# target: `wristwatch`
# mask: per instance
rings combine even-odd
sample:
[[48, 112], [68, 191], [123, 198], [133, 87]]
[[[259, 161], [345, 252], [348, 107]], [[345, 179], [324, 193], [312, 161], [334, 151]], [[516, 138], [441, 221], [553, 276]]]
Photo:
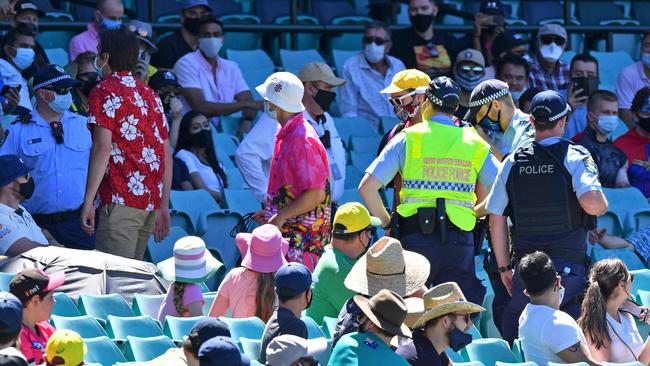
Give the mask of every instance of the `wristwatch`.
[[498, 271], [499, 273], [503, 273], [507, 271], [512, 270], [513, 268], [512, 264], [507, 265], [509, 266], [502, 267], [498, 267]]

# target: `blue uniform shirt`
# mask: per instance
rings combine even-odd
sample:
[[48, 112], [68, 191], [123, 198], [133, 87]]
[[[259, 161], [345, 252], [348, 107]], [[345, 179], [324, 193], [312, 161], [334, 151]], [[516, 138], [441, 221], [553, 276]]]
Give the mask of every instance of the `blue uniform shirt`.
[[[573, 190], [578, 198], [583, 194], [592, 190], [602, 191], [600, 183], [598, 179], [598, 171], [594, 168], [586, 168], [584, 160], [590, 156], [587, 149], [578, 145], [571, 145], [564, 160], [564, 166], [571, 175]], [[503, 215], [509, 201], [506, 186], [510, 170], [514, 163], [514, 155], [510, 154], [504, 161], [500, 167], [495, 181], [491, 191], [487, 199], [487, 209], [491, 214]], [[561, 137], [551, 137], [538, 142], [544, 146], [550, 146], [560, 141]]]
[[25, 124], [18, 122], [11, 126], [7, 139], [0, 149], [0, 155], [9, 154], [17, 154], [25, 164], [32, 168], [31, 175], [35, 182], [35, 190], [33, 196], [21, 204], [32, 214], [45, 214], [75, 210], [81, 207], [84, 198], [90, 152], [92, 145], [91, 134], [87, 127], [87, 118], [68, 111], [63, 114], [61, 121], [63, 128], [63, 144], [57, 144], [48, 121], [44, 120], [34, 109], [32, 113], [32, 122]]
[[[405, 132], [400, 132], [386, 145], [379, 155], [366, 170], [366, 172], [382, 182], [384, 186], [393, 180], [398, 171], [403, 171], [406, 158], [406, 136]], [[492, 184], [497, 171], [499, 162], [490, 152], [479, 172], [479, 181], [485, 186], [489, 188]], [[455, 125], [450, 116], [439, 114], [431, 117], [432, 121], [448, 125]], [[461, 128], [470, 128], [468, 127], [458, 127]]]

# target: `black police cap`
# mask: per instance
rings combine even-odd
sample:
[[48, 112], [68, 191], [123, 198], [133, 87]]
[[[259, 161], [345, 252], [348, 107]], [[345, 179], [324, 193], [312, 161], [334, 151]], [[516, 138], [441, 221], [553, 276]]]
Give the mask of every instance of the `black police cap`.
[[445, 76], [441, 76], [433, 79], [430, 83], [425, 93], [428, 100], [433, 104], [441, 108], [452, 111], [456, 111], [460, 101], [459, 95], [460, 89], [457, 83], [450, 78]]

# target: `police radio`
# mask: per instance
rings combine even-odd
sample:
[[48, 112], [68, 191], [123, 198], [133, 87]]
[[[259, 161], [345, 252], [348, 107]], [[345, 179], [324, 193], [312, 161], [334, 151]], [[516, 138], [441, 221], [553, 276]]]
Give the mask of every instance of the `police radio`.
[[54, 121], [49, 124], [51, 128], [52, 132], [57, 144], [62, 144], [63, 142], [63, 128], [61, 122], [57, 121]]

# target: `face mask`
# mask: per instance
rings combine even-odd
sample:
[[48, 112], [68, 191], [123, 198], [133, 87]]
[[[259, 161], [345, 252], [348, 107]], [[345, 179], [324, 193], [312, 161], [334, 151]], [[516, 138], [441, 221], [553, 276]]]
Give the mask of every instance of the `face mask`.
[[616, 128], [618, 124], [618, 116], [610, 115], [603, 115], [598, 118], [598, 130], [602, 133], [606, 135], [610, 135]]
[[489, 113], [491, 110], [492, 104], [491, 104], [484, 118], [479, 122], [479, 126], [480, 126], [488, 131], [495, 132], [501, 132], [501, 127], [499, 123], [500, 117], [500, 110], [498, 113], [497, 121], [493, 121], [492, 119], [488, 117]]
[[195, 147], [202, 148], [208, 148], [210, 144], [211, 138], [211, 132], [208, 130], [203, 129], [199, 132], [195, 134], [191, 134], [190, 133], [188, 143], [189, 141], [190, 145]]
[[268, 117], [274, 120], [277, 120], [277, 111], [275, 110], [270, 110], [270, 104], [269, 102], [265, 100], [264, 103], [264, 111]]
[[26, 200], [31, 198], [33, 194], [35, 189], [35, 185], [34, 181], [32, 177], [30, 177], [28, 181], [25, 183], [19, 183], [19, 194]]
[[561, 47], [553, 42], [549, 43], [551, 44], [545, 45], [540, 46], [540, 52], [544, 60], [548, 62], [555, 62], [559, 59], [563, 52]]
[[642, 53], [641, 58], [641, 60], [646, 67], [650, 68], [650, 53]]
[[419, 32], [425, 32], [430, 27], [433, 22], [434, 18], [433, 14], [427, 14], [429, 15], [422, 14], [418, 14], [414, 16], [409, 16], [410, 21], [414, 29]]
[[63, 113], [69, 109], [72, 102], [72, 96], [70, 92], [63, 95], [56, 94], [52, 101], [48, 103], [49, 107], [54, 111], [58, 113]]
[[115, 20], [109, 19], [102, 17], [101, 21], [100, 22], [100, 27], [103, 29], [119, 29], [122, 25], [122, 21], [120, 20]]
[[516, 91], [511, 89], [510, 91], [513, 99], [517, 103], [523, 93], [527, 90], [525, 89], [524, 89], [520, 91]]
[[454, 329], [449, 334], [449, 346], [456, 352], [460, 351], [461, 349], [465, 347], [472, 342], [472, 338], [471, 334], [468, 334], [461, 331], [454, 325]]
[[211, 37], [207, 38], [199, 38], [199, 49], [209, 58], [216, 58], [222, 46], [223, 41], [221, 37]]
[[86, 96], [89, 96], [90, 93], [93, 88], [97, 85], [99, 81], [95, 78], [96, 79], [84, 80], [76, 79], [82, 83], [81, 88], [82, 93]]
[[394, 107], [394, 110], [397, 117], [402, 121], [407, 122], [407, 121], [415, 116], [419, 110], [419, 106], [416, 106], [412, 103], [413, 104], [396, 107]]
[[199, 18], [186, 18], [183, 24], [183, 27], [191, 34], [196, 36], [199, 32], [200, 24]]
[[364, 54], [366, 58], [369, 63], [374, 64], [380, 62], [384, 57], [385, 49], [385, 45], [378, 46], [374, 43], [370, 43], [365, 45], [364, 50]]
[[28, 68], [34, 62], [35, 52], [32, 48], [16, 48], [16, 55], [13, 59], [13, 61], [17, 67], [21, 70]]
[[637, 122], [640, 127], [647, 132], [650, 132], [650, 118], [641, 118], [639, 117]]
[[306, 310], [308, 308], [309, 308], [312, 302], [313, 298], [313, 293], [311, 296], [307, 295], [305, 296], [309, 296], [307, 302]]
[[561, 286], [560, 287], [558, 291], [559, 293], [559, 304], [561, 305], [565, 295], [565, 288]]
[[26, 22], [17, 22], [18, 26], [19, 26], [23, 27], [31, 32], [35, 35], [38, 34], [38, 25], [32, 23]]
[[456, 81], [459, 85], [464, 91], [472, 91], [480, 82], [482, 78], [482, 76], [481, 75], [473, 76], [467, 76], [464, 74], [460, 73], [456, 75]]
[[313, 97], [315, 102], [324, 110], [322, 111], [327, 111], [334, 100], [336, 96], [335, 92], [319, 89], [318, 89], [314, 97]]
[[103, 79], [104, 75], [103, 74], [103, 67], [107, 64], [102, 65], [101, 67], [97, 65], [97, 62], [99, 58], [97, 55], [94, 59], [93, 64], [96, 70], [99, 79]]

